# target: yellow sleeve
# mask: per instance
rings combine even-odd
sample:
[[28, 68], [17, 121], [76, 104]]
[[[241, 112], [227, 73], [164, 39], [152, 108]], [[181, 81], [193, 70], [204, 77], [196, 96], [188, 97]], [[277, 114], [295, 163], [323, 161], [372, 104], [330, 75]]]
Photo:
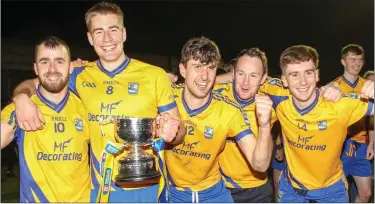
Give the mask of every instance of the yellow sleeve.
[[153, 77], [157, 79], [155, 84], [156, 88], [156, 97], [158, 109], [159, 112], [165, 112], [170, 110], [175, 107], [176, 107], [176, 105], [173, 94], [171, 85], [166, 73], [164, 70], [160, 70], [162, 71], [156, 76]]
[[229, 124], [229, 128], [228, 137], [233, 137], [238, 141], [244, 137], [250, 134], [254, 134], [253, 133], [250, 127], [250, 124], [245, 112], [244, 112], [240, 109], [234, 109], [235, 113]]
[[284, 88], [281, 80], [277, 78], [270, 78], [272, 79], [268, 79], [264, 84], [260, 86], [259, 91], [260, 92], [266, 93], [268, 94], [275, 95], [284, 94], [279, 92], [287, 91], [288, 90]]
[[8, 105], [1, 111], [1, 121], [2, 123], [6, 123], [12, 127], [13, 127], [13, 129], [17, 128], [16, 116], [15, 111], [15, 106], [13, 103]]
[[347, 94], [344, 94], [342, 98], [341, 98], [339, 102], [335, 103], [337, 106], [337, 113], [341, 121], [347, 126], [349, 126], [353, 124], [361, 119], [365, 116], [369, 116], [371, 113], [374, 105], [373, 102], [367, 101], [361, 99], [359, 94], [356, 94], [351, 93]]

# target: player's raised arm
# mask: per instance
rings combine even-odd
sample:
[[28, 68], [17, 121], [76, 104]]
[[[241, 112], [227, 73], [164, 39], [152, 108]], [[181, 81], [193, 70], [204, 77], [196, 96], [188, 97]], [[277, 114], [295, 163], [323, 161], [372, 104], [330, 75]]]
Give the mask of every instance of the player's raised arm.
[[39, 83], [39, 78], [27, 80], [17, 86], [13, 93], [13, 101], [15, 105], [16, 109], [17, 122], [20, 128], [27, 131], [33, 131], [44, 128], [41, 124], [45, 122], [43, 117], [40, 111], [34, 103], [30, 100], [30, 96], [35, 93], [36, 90]]
[[239, 138], [236, 136], [237, 143], [249, 162], [253, 169], [257, 171], [264, 172], [267, 170], [270, 164], [271, 155], [272, 155], [273, 142], [271, 134], [271, 122], [270, 122], [272, 106], [272, 101], [266, 96], [262, 96], [256, 95], [255, 99], [256, 107], [256, 113], [258, 122], [259, 130], [258, 136], [257, 140], [253, 134]]

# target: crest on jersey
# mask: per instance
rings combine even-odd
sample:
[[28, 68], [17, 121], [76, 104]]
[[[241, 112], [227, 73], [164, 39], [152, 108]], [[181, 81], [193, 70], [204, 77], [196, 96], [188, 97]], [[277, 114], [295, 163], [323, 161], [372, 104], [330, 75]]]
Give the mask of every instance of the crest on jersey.
[[326, 130], [327, 126], [327, 121], [325, 120], [321, 120], [323, 121], [318, 121], [318, 126], [319, 130]]
[[283, 87], [281, 82], [280, 79], [274, 78], [275, 79], [271, 79], [269, 82], [268, 80], [268, 84], [273, 85], [280, 86], [278, 87]]
[[207, 139], [211, 139], [212, 138], [214, 133], [214, 129], [212, 127], [206, 126], [204, 128], [204, 137]]
[[139, 84], [137, 83], [128, 83], [128, 93], [131, 95], [137, 95], [138, 93], [139, 88]]
[[77, 131], [81, 132], [83, 129], [83, 121], [80, 119], [74, 119], [75, 126], [77, 130]]

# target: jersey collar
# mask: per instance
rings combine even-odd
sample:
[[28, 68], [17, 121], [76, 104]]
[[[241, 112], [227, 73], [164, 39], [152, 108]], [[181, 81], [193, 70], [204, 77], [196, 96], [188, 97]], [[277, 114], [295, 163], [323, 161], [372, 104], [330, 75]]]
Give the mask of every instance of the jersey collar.
[[209, 99], [205, 104], [200, 107], [196, 109], [193, 109], [193, 110], [188, 107], [188, 105], [185, 100], [184, 95], [184, 91], [183, 89], [182, 96], [182, 102], [184, 106], [185, 109], [190, 117], [192, 117], [197, 115], [201, 113], [205, 110], [207, 109], [210, 104], [212, 100], [212, 91], [210, 91], [209, 98]]
[[36, 94], [40, 99], [43, 103], [56, 112], [59, 113], [62, 111], [65, 106], [67, 102], [69, 97], [70, 91], [67, 91], [67, 93], [63, 98], [58, 104], [56, 104], [53, 102], [44, 97], [40, 91], [40, 84], [37, 89]]
[[244, 100], [240, 99], [235, 90], [234, 83], [233, 81], [232, 84], [232, 89], [233, 95], [238, 104], [242, 107], [240, 108], [243, 108], [253, 103], [255, 99], [255, 97], [253, 97], [247, 100]]
[[113, 78], [118, 74], [125, 70], [130, 62], [130, 58], [127, 56], [125, 56], [125, 59], [118, 67], [111, 71], [106, 70], [102, 64], [100, 60], [96, 60], [98, 61], [96, 63], [100, 70], [110, 77]]
[[346, 79], [344, 75], [342, 75], [343, 81], [350, 86], [350, 87], [355, 88], [358, 83], [359, 79], [359, 77], [357, 77], [357, 79], [352, 83], [347, 79]]
[[293, 104], [298, 113], [303, 116], [303, 115], [307, 114], [315, 108], [318, 102], [319, 98], [319, 89], [316, 89], [316, 97], [312, 103], [308, 106], [305, 108], [301, 109], [300, 110], [294, 102], [293, 97], [292, 100]]

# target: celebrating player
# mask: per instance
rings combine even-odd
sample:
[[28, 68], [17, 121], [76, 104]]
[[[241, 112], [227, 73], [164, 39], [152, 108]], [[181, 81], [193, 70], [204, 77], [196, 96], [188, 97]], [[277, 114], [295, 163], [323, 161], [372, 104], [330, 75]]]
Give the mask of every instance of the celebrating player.
[[[277, 78], [267, 79], [267, 72], [268, 68], [267, 58], [264, 52], [256, 48], [244, 49], [239, 53], [236, 59], [235, 68], [232, 77], [233, 81], [215, 85], [214, 89], [219, 92], [240, 104], [251, 121], [256, 121], [254, 111], [254, 97], [257, 93], [268, 92], [268, 86], [273, 90], [276, 86], [279, 90], [284, 88], [281, 81]], [[226, 146], [220, 157], [220, 165], [222, 168], [225, 180], [228, 187], [231, 191], [235, 202], [271, 202], [272, 198], [273, 192], [267, 177], [267, 173], [257, 172], [249, 166], [234, 142], [227, 140]], [[283, 146], [279, 135], [276, 141], [276, 150], [275, 158], [272, 163], [274, 171], [274, 181], [278, 182], [280, 173], [283, 167]], [[329, 85], [324, 88], [326, 93], [324, 96], [329, 100], [336, 101], [342, 93], [336, 87]], [[271, 124], [277, 120], [274, 112], [271, 120]], [[256, 126], [256, 122], [252, 128], [253, 132], [257, 135]], [[228, 78], [225, 73], [221, 80]], [[276, 191], [278, 186], [275, 184]]]
[[[257, 48], [244, 49], [238, 54], [234, 63], [233, 78], [234, 78], [233, 83], [229, 82], [215, 85], [214, 90], [218, 92], [232, 100], [237, 102], [246, 113], [251, 124], [251, 128], [255, 137], [258, 137], [258, 130], [257, 117], [255, 111], [257, 105], [253, 102], [260, 87], [267, 79], [267, 74], [268, 66], [266, 54]], [[221, 169], [226, 185], [231, 192], [233, 199], [236, 203], [245, 202], [255, 203], [258, 202], [263, 202], [268, 203], [272, 201], [273, 191], [271, 184], [268, 180], [267, 172], [260, 172], [253, 169], [248, 163], [246, 158], [244, 158], [242, 153], [238, 148], [236, 142], [231, 138], [227, 138], [227, 140], [224, 151], [219, 155], [219, 161]], [[271, 122], [271, 126], [277, 118], [273, 111]]]
[[[363, 116], [373, 114], [373, 103], [362, 102], [359, 94], [346, 94], [338, 102], [334, 103], [323, 100], [316, 86], [319, 76], [318, 66], [319, 62], [319, 56], [315, 49], [308, 46], [300, 45], [287, 48], [280, 57], [280, 64], [282, 71], [282, 81], [289, 90], [282, 90], [278, 88], [273, 92], [269, 89], [270, 96], [273, 101], [277, 116], [281, 124], [286, 161], [284, 170], [279, 180], [279, 202], [348, 202], [347, 185], [340, 159], [341, 151], [347, 132], [347, 127], [361, 119]], [[374, 94], [374, 82], [366, 82], [361, 92], [361, 96], [373, 98]]]
[[219, 169], [218, 156], [225, 146], [226, 138], [229, 137], [236, 141], [252, 168], [263, 173], [268, 169], [272, 152], [272, 139], [270, 133], [270, 119], [272, 104], [268, 97], [257, 95], [254, 100], [258, 123], [259, 135], [256, 139], [250, 129], [248, 120], [237, 103], [220, 94], [213, 92], [212, 88], [215, 82], [216, 72], [220, 58], [219, 50], [215, 43], [204, 37], [190, 39], [183, 47], [181, 53], [180, 73], [185, 79], [185, 84], [175, 87], [175, 97], [182, 119], [187, 127], [187, 134], [182, 144], [170, 148], [166, 154], [166, 158], [169, 176], [171, 198], [172, 202], [233, 202], [230, 192], [226, 188], [221, 176]]
[[88, 155], [89, 132], [82, 102], [72, 93], [68, 91], [68, 79], [69, 75], [73, 70], [70, 60], [70, 53], [69, 48], [65, 42], [55, 37], [48, 37], [36, 45], [35, 56], [34, 70], [38, 77], [40, 84], [35, 94], [31, 95], [31, 101], [35, 103], [40, 112], [39, 116], [44, 118], [45, 122], [43, 128], [32, 132], [27, 132], [19, 128], [16, 123], [15, 108], [14, 104], [10, 104], [3, 109], [1, 113], [1, 149], [10, 143], [13, 139], [17, 141], [19, 151], [20, 173], [20, 202], [24, 203], [29, 202], [89, 202], [90, 198], [90, 177]]
[[[91, 173], [93, 188], [91, 194], [91, 202], [157, 202], [164, 186], [152, 185], [139, 188], [132, 188], [114, 182], [114, 178], [118, 173], [118, 160], [126, 155], [127, 151], [119, 150], [115, 152], [108, 151], [107, 145], [114, 149], [113, 124], [103, 126], [105, 133], [109, 140], [103, 137], [100, 130], [99, 122], [107, 119], [122, 118], [127, 116], [134, 117], [157, 117], [158, 113], [162, 114], [165, 120], [160, 127], [162, 129], [161, 134], [165, 141], [174, 144], [182, 143], [185, 133], [185, 126], [180, 126], [179, 115], [173, 96], [171, 86], [164, 70], [159, 68], [128, 57], [124, 52], [123, 45], [126, 39], [126, 30], [123, 22], [124, 18], [122, 10], [116, 4], [105, 2], [100, 2], [93, 6], [86, 14], [85, 19], [88, 30], [87, 35], [89, 41], [99, 56], [99, 60], [88, 63], [84, 66], [75, 68], [69, 79], [69, 89], [82, 99], [89, 124], [91, 145]], [[34, 130], [40, 127], [40, 121], [37, 116], [38, 112], [34, 104], [25, 93], [32, 94], [38, 81], [26, 81], [16, 89], [14, 98], [18, 122], [21, 128], [28, 130]], [[151, 147], [147, 152], [152, 153]], [[104, 168], [109, 170], [102, 172]], [[109, 180], [102, 178], [112, 178]]]
[[[373, 158], [374, 150], [374, 142], [373, 133], [370, 138], [366, 129], [367, 125], [365, 116], [360, 120], [348, 129], [348, 138], [344, 144], [344, 149], [341, 157], [345, 175], [352, 175], [356, 184], [358, 193], [355, 199], [355, 202], [368, 202], [372, 193], [372, 172], [370, 160]], [[361, 46], [353, 44], [349, 44], [342, 49], [341, 54], [341, 62], [344, 67], [344, 74], [333, 81], [340, 85], [339, 86], [344, 93], [353, 93], [360, 94], [363, 87], [366, 82], [364, 78], [360, 77], [359, 74], [364, 64], [364, 51]]]

